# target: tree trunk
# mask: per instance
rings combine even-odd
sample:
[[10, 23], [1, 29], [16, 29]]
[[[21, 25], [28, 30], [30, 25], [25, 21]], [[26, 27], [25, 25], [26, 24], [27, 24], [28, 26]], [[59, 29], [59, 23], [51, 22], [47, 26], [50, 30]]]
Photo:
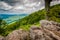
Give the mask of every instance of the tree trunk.
[[45, 8], [46, 12], [45, 16], [48, 21], [49, 18], [48, 14], [50, 13], [50, 2], [53, 0], [45, 0]]

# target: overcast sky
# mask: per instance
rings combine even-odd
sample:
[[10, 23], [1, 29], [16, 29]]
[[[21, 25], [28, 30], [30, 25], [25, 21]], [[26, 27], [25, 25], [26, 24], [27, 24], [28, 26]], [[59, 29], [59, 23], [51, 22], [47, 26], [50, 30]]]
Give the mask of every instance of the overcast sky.
[[[35, 11], [40, 10], [44, 8], [44, 3], [45, 5], [44, 0], [0, 0], [0, 13], [30, 13]], [[55, 1], [51, 2], [51, 5], [60, 4], [60, 1], [57, 1], [53, 0]]]

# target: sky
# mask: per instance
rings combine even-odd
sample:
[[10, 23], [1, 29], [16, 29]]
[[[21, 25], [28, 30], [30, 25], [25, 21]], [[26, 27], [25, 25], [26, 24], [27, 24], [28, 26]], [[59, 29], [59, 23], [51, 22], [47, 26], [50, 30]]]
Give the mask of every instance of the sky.
[[[15, 14], [19, 14], [24, 13], [29, 14], [36, 11], [43, 9], [45, 6], [44, 0], [0, 0], [0, 13], [4, 13]], [[60, 0], [56, 1], [57, 0], [53, 0], [51, 3], [51, 5], [53, 5], [60, 4]]]

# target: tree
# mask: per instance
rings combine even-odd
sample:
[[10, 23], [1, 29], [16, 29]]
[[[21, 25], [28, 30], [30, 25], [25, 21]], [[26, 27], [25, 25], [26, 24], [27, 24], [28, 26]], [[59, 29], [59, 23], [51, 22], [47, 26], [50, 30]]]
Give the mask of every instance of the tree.
[[49, 18], [48, 14], [50, 13], [50, 2], [53, 0], [45, 0], [45, 8], [46, 12], [47, 12], [45, 16], [47, 20]]
[[2, 19], [2, 18], [0, 18], [0, 25], [1, 27]]
[[4, 32], [5, 34], [6, 29], [5, 31], [6, 23], [1, 17], [0, 19], [0, 33], [2, 36]]

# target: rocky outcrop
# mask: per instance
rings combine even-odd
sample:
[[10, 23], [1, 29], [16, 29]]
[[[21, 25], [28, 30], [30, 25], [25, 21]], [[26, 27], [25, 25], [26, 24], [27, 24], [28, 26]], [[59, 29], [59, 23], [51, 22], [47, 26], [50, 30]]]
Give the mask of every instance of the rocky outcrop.
[[[5, 38], [4, 40], [60, 40], [60, 23], [59, 23], [52, 21], [42, 20], [40, 21], [41, 27], [38, 27], [34, 25], [32, 26], [31, 27], [29, 31], [21, 30], [23, 29], [17, 30], [16, 30], [11, 33], [6, 37]], [[3, 38], [2, 37], [2, 39], [3, 39]]]
[[0, 36], [0, 40], [4, 40], [4, 37], [2, 36]]
[[29, 40], [25, 38], [28, 38], [28, 32], [25, 31], [21, 29], [20, 30], [16, 30], [9, 34], [5, 39], [6, 40]]
[[43, 30], [42, 32], [41, 28], [34, 26], [33, 25], [30, 29], [30, 36], [31, 40], [45, 40]]
[[52, 39], [50, 40], [60, 40], [60, 23], [55, 22], [53, 21], [41, 20], [40, 22], [42, 30], [43, 30], [44, 34], [45, 35], [46, 35], [50, 38]]
[[30, 30], [30, 34], [31, 40], [60, 40], [60, 23], [59, 23], [52, 21], [42, 20], [40, 21], [41, 27], [39, 28], [35, 26], [32, 26]]
[[42, 27], [50, 30], [59, 31], [60, 29], [60, 23], [55, 22], [53, 21], [41, 20], [40, 23]]

